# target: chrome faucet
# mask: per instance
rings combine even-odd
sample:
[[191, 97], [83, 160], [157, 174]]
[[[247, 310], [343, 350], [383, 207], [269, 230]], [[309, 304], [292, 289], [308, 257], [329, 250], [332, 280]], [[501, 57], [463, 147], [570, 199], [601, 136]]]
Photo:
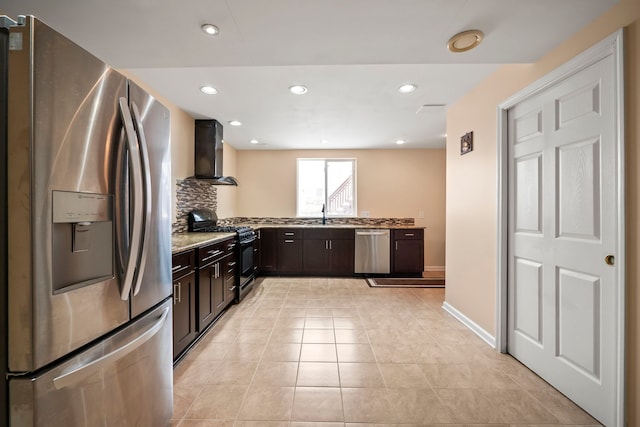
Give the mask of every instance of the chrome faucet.
[[326, 210], [325, 205], [323, 202], [322, 211], [322, 215], [323, 213], [322, 220], [322, 224], [325, 225], [326, 225]]

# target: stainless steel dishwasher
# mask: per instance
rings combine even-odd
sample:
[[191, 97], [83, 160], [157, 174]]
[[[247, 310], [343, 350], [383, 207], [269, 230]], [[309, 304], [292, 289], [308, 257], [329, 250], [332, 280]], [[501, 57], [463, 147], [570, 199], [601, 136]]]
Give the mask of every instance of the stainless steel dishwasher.
[[355, 229], [355, 252], [354, 273], [386, 274], [390, 273], [390, 229]]

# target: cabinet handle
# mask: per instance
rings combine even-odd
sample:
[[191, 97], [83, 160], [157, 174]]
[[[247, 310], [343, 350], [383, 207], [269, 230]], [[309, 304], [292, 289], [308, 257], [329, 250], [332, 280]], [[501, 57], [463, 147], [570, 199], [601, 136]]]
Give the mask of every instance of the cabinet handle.
[[178, 282], [173, 284], [173, 304], [175, 305], [181, 302], [181, 282]]
[[325, 240], [325, 250], [328, 250], [329, 249], [328, 244], [328, 240]]
[[405, 237], [412, 237], [416, 234], [413, 233], [405, 233]]
[[218, 255], [223, 253], [223, 251], [219, 250], [211, 250], [207, 252], [210, 256], [206, 257], [202, 259], [202, 262], [206, 262], [208, 260], [217, 256]]
[[332, 242], [333, 241], [329, 240], [329, 250], [332, 250]]
[[236, 288], [236, 286], [232, 286], [234, 287], [230, 287], [229, 290], [230, 291], [234, 291]]
[[261, 239], [261, 230], [257, 230], [257, 239]]
[[296, 234], [293, 232], [285, 232], [285, 234], [284, 232], [285, 236], [293, 236]]
[[229, 267], [233, 267], [237, 264], [236, 263], [234, 260], [233, 262], [229, 262], [228, 265]]
[[293, 243], [296, 241], [292, 240], [284, 240], [284, 243]]
[[172, 268], [172, 272], [175, 272], [181, 269], [182, 268], [184, 267], [181, 265], [176, 265], [178, 266], [173, 266]]
[[398, 243], [396, 240], [395, 245], [395, 251], [399, 250], [398, 249]]

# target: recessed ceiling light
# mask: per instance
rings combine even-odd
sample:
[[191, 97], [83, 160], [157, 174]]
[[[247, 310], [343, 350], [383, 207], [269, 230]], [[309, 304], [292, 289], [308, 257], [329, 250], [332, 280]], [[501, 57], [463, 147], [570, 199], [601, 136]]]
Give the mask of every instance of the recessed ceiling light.
[[329, 142], [328, 140], [324, 139], [322, 139], [321, 142], [323, 144], [325, 144]]
[[216, 94], [218, 93], [217, 89], [211, 86], [202, 86], [200, 89], [201, 92], [205, 94], [212, 95]]
[[413, 84], [404, 84], [398, 88], [398, 91], [401, 93], [410, 93], [416, 90], [417, 89], [417, 85]]
[[218, 27], [212, 24], [203, 24], [201, 27], [202, 31], [206, 33], [208, 35], [213, 35], [211, 36], [217, 35], [221, 32], [220, 31]]
[[399, 139], [394, 142], [399, 145], [405, 144], [406, 141], [403, 139]]
[[465, 52], [470, 50], [474, 48], [480, 44], [482, 40], [484, 35], [482, 31], [478, 30], [469, 30], [457, 34], [450, 38], [447, 44], [447, 48], [452, 52], [456, 53]]
[[235, 126], [240, 126], [243, 124], [240, 121], [236, 120], [232, 120], [228, 122], [230, 125]]
[[253, 139], [249, 141], [251, 142], [249, 143], [253, 144], [257, 144], [260, 142], [256, 139]]
[[308, 91], [307, 87], [306, 87], [302, 85], [294, 85], [289, 87], [289, 90], [291, 93], [299, 95], [304, 94]]

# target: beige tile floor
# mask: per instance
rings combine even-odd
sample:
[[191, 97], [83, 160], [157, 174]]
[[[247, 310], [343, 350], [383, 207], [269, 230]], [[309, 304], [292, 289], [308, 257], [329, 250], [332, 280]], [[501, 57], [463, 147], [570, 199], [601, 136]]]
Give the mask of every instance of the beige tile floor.
[[442, 425], [595, 426], [596, 421], [510, 356], [499, 354], [442, 309], [445, 289], [370, 289], [363, 280], [320, 278], [265, 278], [258, 284], [248, 298], [228, 311], [174, 370], [174, 427], [242, 427], [257, 426], [272, 427], [423, 426]]

